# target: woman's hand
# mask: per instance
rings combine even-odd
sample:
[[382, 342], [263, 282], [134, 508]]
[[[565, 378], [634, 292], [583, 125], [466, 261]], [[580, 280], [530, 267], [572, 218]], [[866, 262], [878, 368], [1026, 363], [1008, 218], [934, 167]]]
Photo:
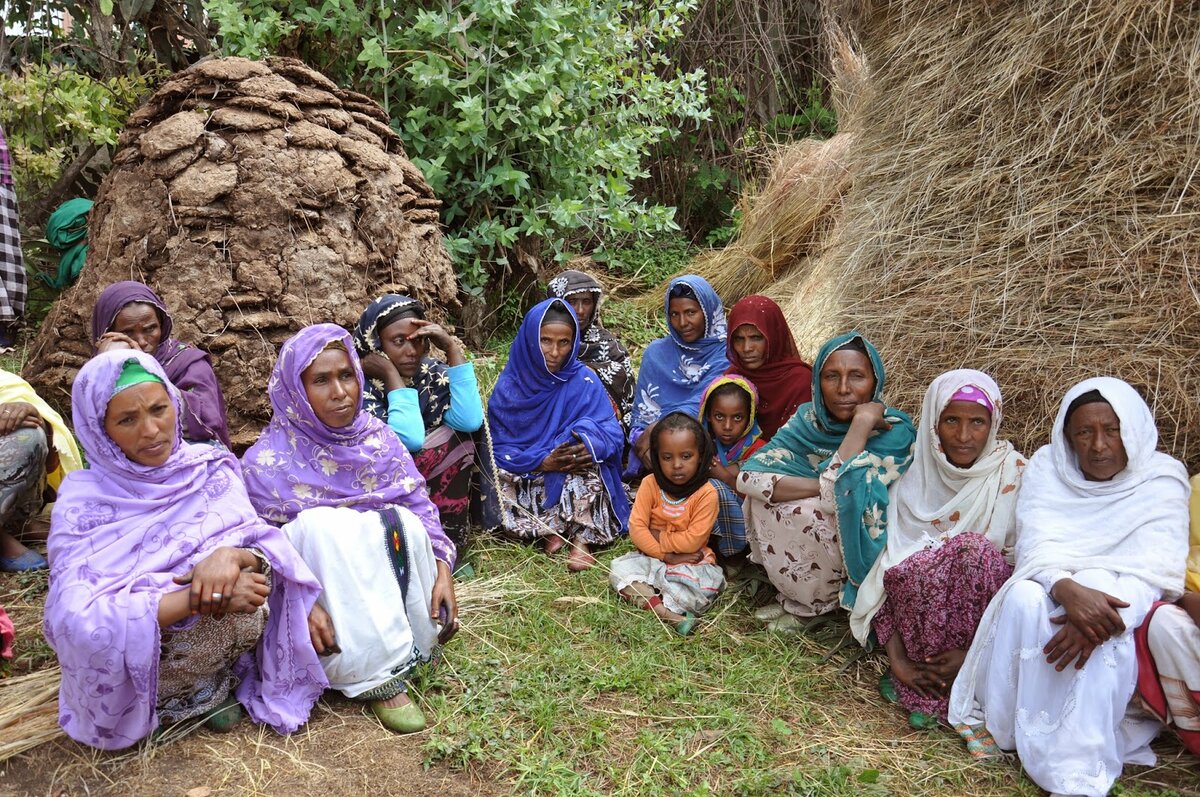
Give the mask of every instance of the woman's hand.
[[131, 349], [137, 351], [141, 350], [139, 345], [131, 338], [123, 333], [115, 332], [106, 332], [99, 339], [96, 344], [96, 348], [98, 353], [109, 351], [125, 349]]
[[314, 649], [318, 655], [323, 655], [340, 652], [336, 645], [335, 630], [329, 614], [318, 604], [314, 603], [313, 607], [308, 617], [308, 628]]
[[1076, 669], [1082, 669], [1090, 657], [1096, 646], [1084, 632], [1063, 616], [1051, 618], [1051, 622], [1059, 622], [1063, 626], [1045, 646], [1042, 651], [1047, 657], [1047, 663], [1054, 665], [1056, 670], [1063, 671], [1072, 661], [1076, 661]]
[[886, 408], [884, 404], [876, 401], [871, 401], [856, 405], [850, 425], [871, 430], [878, 430], [885, 431], [892, 429], [892, 424], [883, 418]]
[[942, 695], [942, 680], [922, 664], [912, 661], [905, 650], [900, 635], [894, 633], [885, 645], [892, 677], [899, 682], [923, 697], [933, 699]]
[[633, 453], [640, 461], [647, 472], [652, 472], [652, 465], [650, 457], [650, 435], [653, 429], [656, 424], [652, 424], [644, 430], [633, 446]]
[[266, 575], [249, 571], [241, 571], [234, 586], [228, 607], [228, 612], [237, 613], [252, 614], [265, 604], [270, 594], [270, 589]]
[[371, 352], [361, 358], [361, 367], [366, 378], [384, 382], [386, 392], [406, 387], [405, 381], [394, 364], [386, 355], [376, 352]]
[[1077, 628], [1093, 646], [1101, 644], [1113, 636], [1117, 636], [1125, 631], [1125, 624], [1116, 609], [1129, 607], [1127, 602], [1098, 590], [1086, 587], [1068, 578], [1059, 580], [1053, 587], [1052, 596], [1062, 605], [1066, 612], [1065, 616], [1051, 618], [1051, 623], [1062, 624], [1069, 622]]
[[440, 644], [446, 644], [457, 632], [459, 627], [458, 610], [451, 570], [446, 563], [438, 560], [437, 565], [437, 577], [431, 593], [431, 619], [436, 623], [441, 622], [443, 626], [438, 638]]
[[925, 659], [925, 670], [941, 682], [940, 694], [944, 697], [948, 695], [955, 679], [965, 660], [966, 651], [961, 649], [953, 648]]
[[689, 553], [664, 553], [664, 562], [668, 565], [696, 565], [701, 563], [704, 559], [704, 554], [700, 551]]
[[589, 451], [583, 443], [563, 443], [556, 447], [545, 457], [539, 470], [543, 472], [554, 472], [571, 473], [580, 472], [594, 465]]
[[186, 574], [174, 578], [175, 584], [191, 584], [189, 603], [191, 612], [206, 615], [220, 614], [228, 611], [235, 587], [243, 567], [250, 567], [243, 555], [253, 558], [253, 554], [234, 547], [219, 547], [202, 560]]
[[44, 428], [43, 420], [35, 407], [31, 403], [16, 401], [0, 405], [0, 435], [7, 435], [21, 428]]
[[414, 319], [412, 323], [419, 328], [408, 336], [408, 340], [426, 339], [445, 352], [447, 356], [447, 365], [452, 367], [465, 362], [465, 356], [459, 343], [445, 328], [435, 322], [423, 319]]

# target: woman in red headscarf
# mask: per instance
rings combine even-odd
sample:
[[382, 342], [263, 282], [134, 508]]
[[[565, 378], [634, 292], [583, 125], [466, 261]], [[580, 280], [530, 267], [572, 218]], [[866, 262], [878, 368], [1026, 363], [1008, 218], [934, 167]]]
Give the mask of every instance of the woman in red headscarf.
[[762, 295], [749, 295], [737, 302], [728, 316], [729, 337], [727, 347], [730, 366], [725, 373], [741, 376], [752, 382], [758, 392], [757, 420], [764, 440], [769, 440], [789, 419], [798, 407], [812, 400], [812, 368], [799, 355], [793, 336], [780, 308], [774, 301]]

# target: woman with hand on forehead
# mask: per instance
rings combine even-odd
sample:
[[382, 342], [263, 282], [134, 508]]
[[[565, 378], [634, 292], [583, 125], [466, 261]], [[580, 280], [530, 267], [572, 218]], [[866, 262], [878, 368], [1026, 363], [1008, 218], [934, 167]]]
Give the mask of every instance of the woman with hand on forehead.
[[[467, 359], [459, 341], [440, 325], [425, 318], [425, 305], [407, 296], [387, 293], [367, 306], [353, 333], [366, 381], [363, 392], [364, 410], [385, 422], [398, 435], [425, 479], [430, 498], [437, 507], [444, 531], [461, 549], [472, 521], [483, 530], [495, 529], [501, 521], [489, 439], [483, 424], [483, 408], [473, 364]], [[429, 356], [431, 343], [446, 353], [445, 362]]]
[[596, 374], [578, 361], [578, 323], [571, 307], [564, 300], [555, 298], [540, 302], [526, 314], [489, 402], [488, 411], [505, 509], [504, 530], [523, 540], [541, 540], [547, 554], [553, 555], [568, 541], [571, 547], [566, 566], [572, 571], [586, 570], [596, 564], [591, 548], [610, 543], [627, 529], [630, 507], [620, 476], [620, 459], [624, 446], [622, 430], [606, 391]]
[[1138, 675], [1133, 632], [1157, 599], [1173, 600], [1182, 594], [1188, 549], [1188, 482], [1183, 464], [1156, 450], [1158, 435], [1150, 408], [1130, 385], [1117, 379], [1099, 376], [1072, 387], [1063, 398], [1049, 441], [1028, 460], [1018, 500], [1015, 572], [989, 604], [951, 692], [949, 718], [979, 756], [1015, 750], [1032, 781], [1056, 795], [1106, 795], [1126, 763], [1151, 765], [1156, 759], [1148, 744], [1162, 725], [1145, 715], [1126, 714]]

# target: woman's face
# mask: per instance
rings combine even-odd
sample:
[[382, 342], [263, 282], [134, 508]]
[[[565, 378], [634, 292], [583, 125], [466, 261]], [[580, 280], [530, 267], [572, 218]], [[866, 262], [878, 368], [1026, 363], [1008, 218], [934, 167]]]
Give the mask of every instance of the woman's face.
[[766, 362], [767, 350], [767, 340], [758, 328], [751, 324], [742, 324], [735, 329], [731, 337], [731, 344], [742, 368], [746, 370], [757, 370]]
[[1081, 405], [1071, 414], [1066, 431], [1068, 440], [1076, 456], [1078, 465], [1088, 481], [1109, 481], [1128, 465], [1128, 456], [1121, 437], [1120, 421], [1110, 404], [1102, 401]]
[[845, 349], [835, 351], [826, 359], [820, 370], [820, 386], [823, 402], [831, 418], [841, 423], [851, 422], [857, 405], [871, 401], [875, 390], [876, 380], [869, 358], [859, 351]]
[[586, 328], [590, 325], [595, 308], [596, 302], [594, 295], [590, 292], [582, 292], [571, 295], [567, 298], [567, 302], [571, 305], [582, 328]]
[[347, 352], [339, 347], [322, 351], [302, 373], [301, 380], [310, 404], [319, 420], [330, 428], [341, 428], [351, 424], [357, 413], [361, 389], [357, 375]]
[[698, 301], [689, 298], [679, 297], [670, 298], [668, 306], [668, 318], [670, 325], [685, 343], [691, 343], [700, 339], [705, 331], [705, 320], [702, 308]]
[[987, 408], [973, 401], [954, 400], [948, 403], [938, 419], [937, 432], [943, 453], [951, 464], [960, 468], [969, 468], [978, 460], [988, 439], [992, 424], [992, 416]]
[[415, 324], [415, 318], [410, 317], [399, 319], [390, 323], [379, 332], [383, 352], [395, 366], [401, 376], [407, 379], [415, 378], [420, 369], [421, 359], [427, 355], [430, 346], [426, 337], [418, 337], [411, 340], [408, 337], [420, 328]]
[[147, 303], [135, 302], [125, 305], [117, 314], [109, 331], [121, 333], [131, 338], [144, 353], [153, 355], [161, 341], [162, 331], [157, 308]]
[[177, 413], [164, 385], [156, 382], [145, 382], [128, 387], [111, 398], [106, 409], [104, 421], [105, 431], [130, 461], [143, 466], [159, 466], [166, 462], [174, 448], [176, 431]]
[[570, 324], [560, 321], [552, 321], [542, 324], [540, 329], [539, 342], [540, 348], [545, 360], [547, 368], [551, 373], [557, 373], [565, 364], [573, 349], [574, 343], [574, 329]]

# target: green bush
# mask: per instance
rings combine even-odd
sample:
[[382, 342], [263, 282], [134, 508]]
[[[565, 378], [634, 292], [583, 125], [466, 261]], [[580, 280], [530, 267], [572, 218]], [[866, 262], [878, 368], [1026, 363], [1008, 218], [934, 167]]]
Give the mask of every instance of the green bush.
[[677, 74], [667, 64], [661, 45], [678, 38], [696, 0], [468, 0], [458, 3], [417, 2], [361, 8], [352, 0], [329, 0], [317, 6], [295, 0], [207, 0], [206, 9], [219, 28], [224, 51], [253, 57], [290, 50], [341, 82], [356, 85], [386, 107], [410, 155], [444, 202], [449, 246], [465, 291], [480, 296], [491, 275], [506, 272], [517, 249], [563, 258], [569, 249], [611, 245], [676, 228], [673, 209], [636, 198], [632, 183], [646, 175], [644, 162], [651, 147], [708, 118], [703, 71]]

